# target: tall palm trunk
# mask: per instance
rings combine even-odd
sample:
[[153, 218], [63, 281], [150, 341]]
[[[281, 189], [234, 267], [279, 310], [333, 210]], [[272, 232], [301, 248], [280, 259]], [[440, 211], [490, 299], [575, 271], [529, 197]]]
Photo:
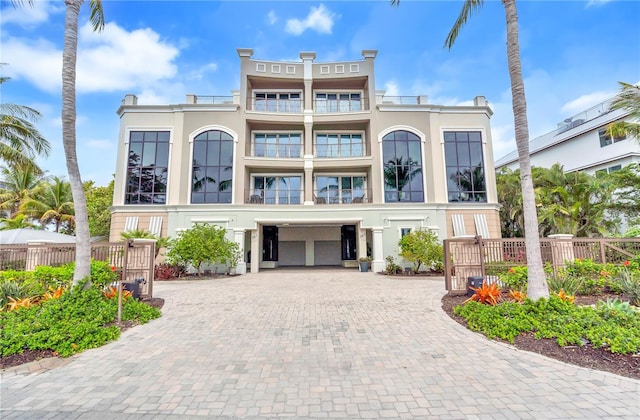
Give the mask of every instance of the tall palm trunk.
[[66, 7], [62, 75], [62, 118], [63, 142], [69, 179], [71, 187], [75, 210], [76, 228], [76, 257], [73, 283], [76, 284], [90, 275], [90, 247], [89, 226], [87, 213], [86, 200], [77, 160], [76, 141], [76, 65], [77, 53], [79, 12], [84, 0], [65, 0]]
[[515, 0], [502, 0], [505, 9], [507, 29], [507, 54], [512, 94], [512, 103], [514, 116], [515, 136], [519, 159], [523, 206], [526, 252], [528, 268], [528, 278], [527, 295], [534, 300], [544, 297], [550, 297], [543, 269], [538, 228], [538, 223], [530, 158], [528, 125], [525, 92], [520, 59], [518, 21]]

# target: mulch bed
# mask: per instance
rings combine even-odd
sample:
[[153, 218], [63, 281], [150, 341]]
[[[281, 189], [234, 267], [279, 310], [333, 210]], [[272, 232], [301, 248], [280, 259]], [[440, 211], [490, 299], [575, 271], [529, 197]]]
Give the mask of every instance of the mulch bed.
[[[21, 354], [16, 354], [4, 357], [0, 357], [0, 369], [4, 369], [20, 365], [26, 363], [52, 357], [57, 357], [56, 353], [50, 350], [26, 350]], [[165, 301], [161, 298], [144, 298], [140, 301], [147, 304], [150, 306], [160, 309], [163, 307]], [[139, 324], [132, 321], [125, 321], [119, 325], [122, 332]]]
[[[580, 347], [576, 346], [561, 347], [554, 339], [535, 339], [532, 333], [528, 333], [515, 338], [513, 345], [520, 350], [530, 351], [571, 364], [592, 369], [610, 372], [623, 376], [640, 380], [640, 354], [630, 355], [615, 354], [601, 348], [594, 348], [589, 344]], [[467, 323], [464, 318], [454, 315], [453, 308], [467, 299], [467, 295], [445, 295], [442, 299], [442, 308], [451, 318], [466, 327]], [[595, 304], [599, 300], [606, 300], [607, 296], [576, 296], [576, 304], [585, 305]], [[613, 298], [618, 296], [608, 295]]]

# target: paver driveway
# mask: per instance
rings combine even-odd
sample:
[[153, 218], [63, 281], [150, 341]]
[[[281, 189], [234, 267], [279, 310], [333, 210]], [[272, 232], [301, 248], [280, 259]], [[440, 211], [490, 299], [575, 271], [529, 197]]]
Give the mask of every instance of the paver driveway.
[[166, 300], [162, 318], [125, 332], [117, 342], [80, 354], [65, 365], [41, 373], [5, 375], [2, 379], [1, 418], [148, 418], [200, 416], [256, 417], [409, 418], [637, 418], [640, 414], [640, 381], [572, 366], [487, 340], [455, 323], [440, 309], [440, 299], [444, 292], [442, 279], [399, 280], [353, 270], [281, 270], [229, 278], [184, 282], [156, 282], [155, 295]]

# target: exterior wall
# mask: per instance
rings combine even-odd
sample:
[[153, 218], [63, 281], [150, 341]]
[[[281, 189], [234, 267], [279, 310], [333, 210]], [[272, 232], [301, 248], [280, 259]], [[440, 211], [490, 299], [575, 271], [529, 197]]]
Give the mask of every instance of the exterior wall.
[[[619, 164], [623, 167], [627, 164], [640, 161], [640, 143], [637, 139], [630, 137], [622, 141], [601, 147], [598, 130], [604, 128], [610, 123], [625, 118], [626, 114], [622, 111], [607, 112], [606, 103], [601, 104], [602, 112], [590, 120], [569, 130], [560, 133], [556, 130], [534, 139], [530, 142], [531, 154], [531, 162], [533, 166], [548, 168], [557, 163], [561, 164], [567, 172], [580, 170], [593, 174], [598, 170], [607, 168]], [[516, 151], [496, 161], [496, 169], [504, 167], [514, 170], [519, 168], [519, 164]]]
[[466, 209], [448, 210], [446, 219], [447, 233], [447, 237], [450, 238], [454, 237], [453, 224], [451, 216], [454, 214], [462, 214], [463, 217], [466, 235], [480, 235], [476, 228], [474, 217], [475, 214], [485, 214], [490, 235], [490, 238], [501, 238], [501, 227], [499, 213], [499, 208], [491, 211], [484, 209]]
[[[227, 229], [227, 238], [240, 244], [246, 259], [249, 249], [254, 257], [246, 269], [256, 271], [261, 267], [272, 267], [278, 264], [261, 261], [262, 225], [280, 225], [279, 240], [293, 246], [304, 244], [304, 265], [315, 265], [315, 241], [341, 241], [340, 225], [357, 225], [357, 256], [373, 252], [375, 272], [384, 267], [384, 257], [397, 254], [401, 228], [432, 229], [442, 240], [451, 236], [451, 214], [462, 213], [468, 218], [467, 230], [474, 233], [473, 214], [486, 214], [492, 237], [500, 237], [498, 209], [489, 120], [492, 113], [483, 97], [477, 97], [473, 106], [451, 107], [428, 104], [425, 97], [419, 97], [414, 106], [377, 101], [374, 77], [375, 51], [363, 51], [364, 60], [336, 63], [313, 63], [315, 53], [300, 53], [303, 63], [285, 63], [251, 59], [252, 50], [238, 50], [241, 66], [240, 88], [232, 103], [199, 104], [196, 95], [189, 95], [185, 105], [139, 106], [129, 94], [119, 111], [121, 123], [113, 207], [111, 239], [118, 240], [129, 216], [139, 216], [138, 229], [147, 229], [152, 216], [163, 215], [162, 234], [172, 236], [196, 223], [211, 223]], [[124, 205], [129, 132], [133, 130], [170, 130], [169, 164], [166, 205]], [[190, 204], [193, 139], [200, 133], [216, 128], [230, 134], [234, 141], [233, 196], [232, 204]], [[443, 132], [450, 130], [472, 130], [482, 132], [484, 165], [487, 189], [487, 203], [449, 203], [446, 185]], [[384, 203], [382, 137], [395, 130], [409, 130], [421, 138], [425, 203]], [[269, 205], [248, 203], [246, 189], [251, 186], [251, 174], [300, 174], [304, 191], [304, 205]], [[363, 174], [371, 195], [363, 204], [315, 204], [313, 198], [314, 178], [322, 174]], [[251, 141], [255, 131], [296, 131], [302, 134], [303, 157], [282, 159], [252, 156]], [[316, 132], [355, 132], [364, 133], [366, 156], [334, 159], [314, 157], [314, 144]], [[278, 113], [253, 110], [252, 94], [254, 90], [278, 92], [299, 91], [304, 105], [300, 112]], [[356, 112], [330, 113], [315, 112], [313, 98], [316, 91], [340, 92], [345, 90], [361, 92], [364, 109]], [[287, 261], [294, 264], [299, 256]]]

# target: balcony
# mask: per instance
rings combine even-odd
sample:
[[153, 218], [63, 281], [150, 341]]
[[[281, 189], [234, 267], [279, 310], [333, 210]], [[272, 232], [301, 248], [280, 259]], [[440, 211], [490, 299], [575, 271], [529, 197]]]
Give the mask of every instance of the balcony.
[[245, 198], [244, 202], [247, 204], [266, 205], [298, 205], [303, 204], [303, 190], [286, 190], [264, 189], [254, 189], [245, 189]]
[[282, 113], [302, 113], [303, 107], [303, 103], [302, 99], [294, 99], [248, 98], [247, 101], [247, 110], [259, 112]]
[[427, 104], [427, 96], [382, 96], [379, 104], [389, 105], [387, 104], [402, 105], [423, 105]]
[[324, 99], [315, 98], [314, 103], [314, 109], [315, 113], [323, 114], [326, 113], [340, 113], [361, 112], [369, 109], [368, 98]]
[[323, 189], [314, 191], [314, 203], [320, 205], [333, 205], [335, 204], [340, 205], [361, 204], [370, 203], [372, 195], [370, 189], [348, 189], [330, 190]]

